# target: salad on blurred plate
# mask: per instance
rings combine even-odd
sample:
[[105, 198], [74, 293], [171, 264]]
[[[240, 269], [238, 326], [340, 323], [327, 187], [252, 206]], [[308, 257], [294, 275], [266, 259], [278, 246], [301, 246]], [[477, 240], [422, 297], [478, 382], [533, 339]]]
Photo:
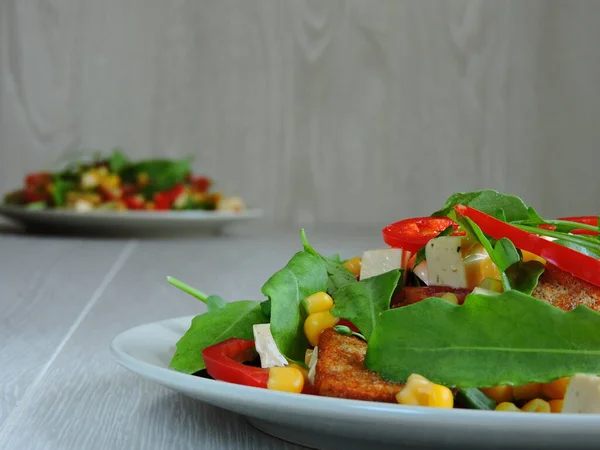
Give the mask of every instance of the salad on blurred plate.
[[170, 210], [241, 211], [246, 209], [243, 199], [236, 196], [225, 196], [220, 192], [212, 190], [212, 179], [192, 173], [191, 158], [181, 159], [149, 159], [138, 161], [130, 161], [124, 153], [115, 149], [109, 156], [96, 155], [92, 158], [78, 160], [57, 171], [43, 171], [27, 174], [22, 188], [6, 195], [3, 202], [7, 205], [18, 205], [33, 210], [49, 209], [81, 212], [98, 211], [165, 211]]
[[170, 276], [168, 282], [206, 303], [208, 311], [195, 317], [186, 333], [178, 341], [170, 365], [171, 370], [230, 383], [294, 393], [430, 407], [545, 413], [600, 413], [600, 242], [597, 216], [545, 219], [516, 196], [488, 190], [454, 194], [431, 216], [401, 220], [382, 229], [384, 246], [347, 260], [318, 254], [301, 231], [302, 248], [262, 286], [263, 299], [228, 302], [217, 296], [209, 296]]

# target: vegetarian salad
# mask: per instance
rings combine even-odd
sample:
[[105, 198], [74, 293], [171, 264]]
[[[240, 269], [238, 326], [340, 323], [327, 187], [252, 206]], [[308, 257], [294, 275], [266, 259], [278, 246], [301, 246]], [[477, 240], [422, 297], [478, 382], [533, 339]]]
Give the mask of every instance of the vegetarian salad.
[[170, 276], [168, 282], [206, 303], [208, 311], [194, 318], [189, 329], [178, 342], [170, 366], [173, 370], [253, 387], [313, 395], [434, 407], [545, 413], [600, 413], [600, 286], [600, 242], [597, 216], [545, 219], [518, 197], [489, 190], [453, 194], [432, 216], [401, 220], [382, 229], [384, 245], [349, 260], [318, 254], [301, 231], [302, 248], [262, 286], [263, 300], [228, 302], [217, 296], [209, 296]]
[[81, 212], [109, 210], [230, 210], [237, 211], [245, 209], [244, 202], [237, 196], [227, 197], [216, 191], [211, 191], [212, 180], [204, 176], [196, 176], [191, 171], [191, 158], [178, 160], [156, 159], [132, 162], [121, 152], [116, 150], [109, 156], [96, 155], [90, 160], [80, 160], [69, 164], [62, 170], [55, 172], [45, 171], [27, 174], [25, 178], [25, 186], [21, 189], [6, 195], [4, 199], [6, 204], [21, 205], [30, 209], [66, 209]]

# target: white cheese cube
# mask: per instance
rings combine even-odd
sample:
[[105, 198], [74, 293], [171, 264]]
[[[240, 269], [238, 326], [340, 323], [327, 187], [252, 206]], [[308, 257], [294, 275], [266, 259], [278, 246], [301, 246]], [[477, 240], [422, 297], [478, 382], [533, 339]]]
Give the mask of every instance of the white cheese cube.
[[427, 286], [429, 282], [429, 278], [427, 265], [427, 261], [423, 261], [415, 267], [413, 269], [413, 273], [422, 281], [423, 281]]
[[582, 413], [595, 414], [600, 413], [600, 377], [591, 375], [579, 374], [575, 374], [571, 379], [567, 388], [561, 413]]
[[259, 354], [262, 368], [269, 368], [279, 366], [286, 366], [288, 362], [278, 349], [270, 330], [270, 324], [258, 324], [253, 326], [253, 330], [256, 350]]
[[449, 286], [455, 288], [468, 288], [468, 283], [466, 267], [462, 259], [462, 237], [458, 236], [443, 236], [429, 241], [426, 246], [426, 257], [428, 273], [428, 285], [432, 286], [434, 285]]
[[361, 280], [382, 274], [402, 267], [402, 262], [403, 250], [394, 248], [390, 249], [384, 249], [365, 251], [362, 257], [360, 276]]

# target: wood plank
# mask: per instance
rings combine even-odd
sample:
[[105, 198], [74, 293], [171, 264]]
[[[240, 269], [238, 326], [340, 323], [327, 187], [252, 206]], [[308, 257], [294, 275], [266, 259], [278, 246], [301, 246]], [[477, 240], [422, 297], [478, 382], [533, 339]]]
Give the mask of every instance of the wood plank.
[[106, 241], [85, 241], [78, 239], [46, 239], [14, 235], [0, 235], [0, 284], [2, 291], [0, 298], [0, 415], [1, 425], [23, 398], [31, 384], [36, 382], [59, 352], [70, 329], [80, 316], [86, 313], [86, 308], [120, 254], [123, 250], [122, 242]]
[[[15, 410], [0, 432], [0, 448], [102, 449], [106, 448], [141, 449], [185, 448], [228, 449], [294, 449], [299, 447], [284, 444], [255, 430], [239, 417], [179, 396], [153, 383], [144, 380], [118, 367], [108, 351], [110, 340], [118, 333], [133, 326], [155, 320], [202, 312], [205, 308], [198, 301], [168, 285], [165, 280], [166, 275], [173, 275], [207, 292], [221, 294], [227, 299], [260, 298], [260, 287], [274, 271], [282, 267], [301, 245], [295, 232], [258, 235], [252, 238], [231, 236], [200, 239], [143, 241], [138, 247], [60, 352], [26, 403]], [[309, 233], [314, 246], [327, 254], [338, 250], [345, 256], [360, 255], [364, 249], [382, 246], [378, 233], [352, 233], [341, 235], [338, 231]], [[66, 306], [69, 299], [55, 298], [58, 310]]]

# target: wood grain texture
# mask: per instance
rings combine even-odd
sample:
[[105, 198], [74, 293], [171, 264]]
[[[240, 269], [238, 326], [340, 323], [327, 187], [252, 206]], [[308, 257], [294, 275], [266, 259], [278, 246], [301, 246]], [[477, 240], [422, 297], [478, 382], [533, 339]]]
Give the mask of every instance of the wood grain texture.
[[[200, 1], [120, 0], [40, 0], [29, 2], [5, 0], [0, 7], [0, 191], [18, 186], [23, 172], [41, 167], [65, 150], [79, 147], [108, 148], [119, 144], [135, 157], [197, 155], [196, 168], [213, 176], [226, 192], [241, 192], [248, 202], [262, 206], [272, 220], [300, 223], [370, 223], [429, 213], [454, 191], [488, 187], [520, 194], [543, 212], [589, 211], [600, 188], [591, 175], [599, 135], [594, 120], [599, 98], [597, 36], [600, 25], [600, 3], [595, 1], [373, 0], [206, 0]], [[567, 168], [579, 175], [573, 184], [558, 177]]]
[[[118, 366], [109, 353], [108, 345], [114, 336], [125, 329], [151, 321], [203, 312], [204, 306], [196, 300], [168, 285], [164, 279], [169, 273], [206, 291], [218, 293], [230, 300], [245, 298], [260, 298], [260, 287], [273, 272], [284, 265], [301, 244], [296, 233], [263, 233], [252, 237], [240, 237], [145, 241], [139, 242], [133, 253], [59, 352], [38, 384], [31, 390], [27, 400], [19, 405], [0, 428], [0, 449], [86, 449], [145, 450], [170, 448], [189, 449], [291, 450], [299, 447], [284, 443], [257, 431], [237, 416], [175, 394], [157, 385], [127, 372]], [[311, 240], [316, 247], [327, 254], [340, 250], [345, 257], [359, 254], [366, 248], [380, 245], [379, 236], [373, 234], [332, 232], [328, 233], [312, 233]], [[40, 330], [38, 336], [31, 336], [37, 325], [26, 321], [18, 335], [26, 346], [34, 340], [43, 341], [62, 325]], [[52, 286], [56, 310], [68, 310], [71, 304], [69, 297], [56, 295], [61, 289], [57, 286]], [[74, 278], [72, 286], [82, 289], [88, 282]], [[67, 267], [55, 276], [63, 281], [69, 274]], [[80, 261], [85, 261], [86, 251], [82, 246], [78, 254]], [[99, 251], [106, 244], [97, 242], [89, 244]], [[27, 304], [18, 304], [18, 311], [25, 315]], [[50, 240], [50, 245], [68, 247]], [[18, 354], [20, 350], [13, 348], [10, 355]], [[12, 249], [8, 256], [14, 255], [16, 250]]]
[[0, 284], [2, 291], [0, 298], [0, 396], [0, 426], [23, 398], [28, 388], [45, 369], [55, 356], [64, 338], [88, 303], [122, 250], [122, 246], [114, 242], [85, 242], [75, 239], [67, 239], [50, 241], [23, 237], [0, 236]]

